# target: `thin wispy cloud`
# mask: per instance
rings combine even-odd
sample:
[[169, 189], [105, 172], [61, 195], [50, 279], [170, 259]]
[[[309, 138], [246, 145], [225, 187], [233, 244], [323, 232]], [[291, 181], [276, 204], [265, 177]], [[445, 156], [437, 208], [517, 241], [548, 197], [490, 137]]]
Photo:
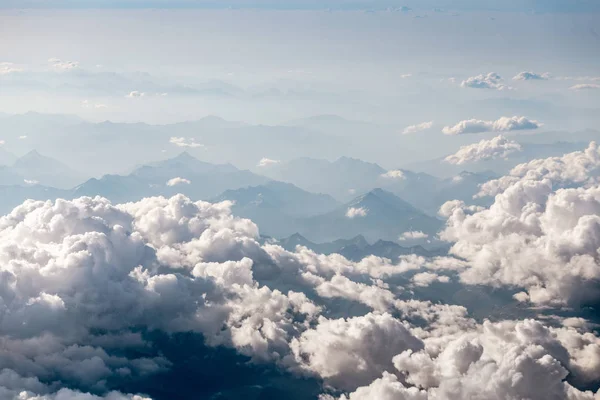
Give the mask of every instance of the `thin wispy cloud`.
[[413, 125], [407, 126], [402, 132], [403, 135], [415, 133], [426, 130], [432, 128], [433, 124], [433, 121], [427, 121], [429, 122], [425, 122]]

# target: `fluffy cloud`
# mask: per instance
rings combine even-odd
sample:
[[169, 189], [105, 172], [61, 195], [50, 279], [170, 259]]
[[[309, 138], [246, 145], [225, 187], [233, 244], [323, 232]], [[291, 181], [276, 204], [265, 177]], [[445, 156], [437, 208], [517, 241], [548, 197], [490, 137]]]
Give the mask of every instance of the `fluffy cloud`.
[[405, 173], [401, 170], [390, 170], [385, 173], [381, 174], [381, 177], [386, 179], [403, 180], [406, 178]]
[[494, 72], [489, 73], [483, 76], [483, 74], [467, 78], [461, 82], [461, 86], [466, 88], [487, 89], [504, 90], [508, 90], [512, 88], [504, 84], [501, 76]]
[[79, 62], [73, 61], [65, 61], [58, 58], [49, 58], [48, 63], [55, 69], [61, 71], [66, 71], [78, 68], [79, 66]]
[[364, 217], [368, 214], [368, 210], [366, 208], [362, 207], [351, 207], [349, 208], [348, 208], [346, 213], [346, 217], [352, 219], [359, 217]]
[[480, 142], [469, 145], [463, 146], [454, 154], [446, 157], [445, 161], [451, 164], [461, 165], [464, 164], [500, 158], [505, 158], [511, 154], [522, 151], [521, 147], [517, 142], [509, 140], [505, 137], [500, 135], [489, 140], [481, 140]]
[[205, 146], [204, 145], [195, 141], [195, 138], [175, 137], [171, 137], [169, 141], [169, 143], [179, 147], [200, 148]]
[[[448, 217], [446, 229], [440, 234], [441, 238], [454, 242], [451, 253], [468, 261], [469, 267], [460, 273], [463, 282], [496, 286], [508, 285], [525, 289], [530, 302], [541, 304], [570, 304], [576, 306], [600, 300], [598, 252], [600, 245], [600, 187], [597, 183], [600, 155], [597, 144], [593, 143], [583, 152], [570, 153], [565, 156], [533, 161], [515, 167], [508, 176], [487, 183], [482, 186], [482, 194], [495, 195], [494, 203], [487, 209], [472, 209], [459, 202], [447, 203], [442, 210]], [[526, 299], [521, 293], [520, 300]]]
[[[438, 339], [432, 337], [424, 339], [424, 349], [417, 351], [407, 349], [393, 358], [394, 370], [388, 370], [370, 384], [358, 389], [347, 397], [342, 395], [341, 400], [391, 399], [545, 399], [550, 398], [576, 400], [592, 400], [596, 398], [592, 392], [582, 392], [565, 382], [570, 368], [577, 369], [576, 363], [581, 361], [570, 356], [571, 344], [563, 335], [575, 335], [581, 340], [581, 336], [571, 330], [555, 330], [545, 327], [537, 321], [526, 320], [518, 322], [510, 321], [498, 323], [486, 322], [473, 331], [466, 331], [446, 341], [441, 348], [428, 346], [428, 342]], [[591, 370], [598, 366], [597, 362], [585, 366]], [[323, 396], [322, 399], [333, 398], [333, 396]]]
[[1, 62], [0, 65], [0, 75], [7, 75], [13, 73], [20, 72], [24, 71], [21, 68], [17, 67], [12, 63], [8, 62]]
[[187, 179], [179, 177], [176, 177], [171, 179], [166, 182], [166, 185], [171, 187], [174, 186], [183, 184], [187, 185], [191, 184], [191, 181]]
[[515, 116], [511, 117], [502, 117], [497, 120], [493, 121], [478, 120], [474, 119], [460, 121], [460, 122], [453, 126], [447, 126], [443, 128], [442, 132], [447, 135], [470, 134], [488, 132], [503, 132], [523, 130], [530, 130], [537, 129], [543, 125], [539, 122], [534, 120], [530, 120], [522, 116]]
[[528, 80], [547, 80], [550, 78], [550, 74], [546, 72], [546, 73], [539, 74], [534, 72], [524, 71], [518, 74], [511, 79], [515, 80], [519, 80], [523, 81]]
[[146, 93], [138, 91], [131, 91], [130, 93], [125, 96], [129, 98], [134, 98], [145, 97], [146, 95]]
[[407, 240], [420, 239], [424, 239], [428, 238], [428, 235], [421, 231], [408, 231], [410, 232], [405, 232], [400, 236], [399, 240]]
[[[253, 222], [232, 216], [229, 202], [218, 203], [194, 202], [180, 195], [168, 199], [160, 197], [115, 206], [100, 197], [51, 202], [27, 201], [0, 220], [0, 398], [50, 400], [143, 400], [146, 396], [113, 392], [115, 383], [151, 378], [174, 367], [170, 352], [151, 351], [157, 346], [143, 332], [198, 333], [206, 345], [228, 347], [250, 358], [253, 364], [261, 363], [320, 380], [339, 398], [341, 390], [351, 392], [350, 398], [473, 398], [477, 392], [484, 398], [551, 398], [550, 390], [572, 399], [592, 399], [591, 394], [579, 391], [570, 384], [585, 386], [600, 379], [600, 344], [597, 336], [585, 331], [585, 322], [570, 321], [554, 329], [535, 321], [479, 323], [469, 317], [465, 307], [415, 300], [411, 293], [435, 281], [447, 282], [444, 270], [469, 271], [471, 261], [444, 257], [429, 259], [410, 254], [394, 261], [372, 256], [355, 263], [337, 254], [321, 255], [301, 247], [291, 253], [274, 244], [259, 245], [259, 230]], [[583, 232], [577, 240], [584, 244], [596, 239]], [[564, 242], [552, 244], [562, 251]], [[454, 213], [457, 203], [446, 211]], [[537, 389], [542, 397], [532, 395]]]
[[281, 162], [279, 160], [275, 160], [267, 158], [262, 158], [257, 165], [259, 167], [267, 167], [278, 164]]
[[413, 125], [408, 126], [403, 130], [402, 134], [409, 134], [418, 132], [429, 129], [433, 126], [433, 121], [428, 121], [430, 122], [425, 122]]
[[577, 90], [575, 91], [584, 90], [593, 90], [600, 89], [600, 84], [591, 83], [588, 83], [584, 84], [577, 84], [573, 86], [570, 87], [571, 90]]

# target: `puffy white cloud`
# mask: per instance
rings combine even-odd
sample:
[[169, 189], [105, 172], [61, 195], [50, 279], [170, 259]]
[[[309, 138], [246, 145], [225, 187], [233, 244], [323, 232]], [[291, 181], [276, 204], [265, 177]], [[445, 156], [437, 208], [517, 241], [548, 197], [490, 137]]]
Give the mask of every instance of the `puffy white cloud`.
[[483, 89], [508, 90], [512, 88], [504, 84], [501, 76], [494, 72], [491, 72], [485, 75], [481, 74], [476, 76], [470, 77], [460, 83], [462, 87], [470, 88]]
[[132, 91], [125, 96], [129, 98], [134, 98], [145, 97], [146, 95], [146, 93], [144, 92], [136, 91]]
[[179, 147], [200, 148], [205, 146], [204, 145], [195, 141], [195, 138], [177, 137], [171, 137], [169, 141], [169, 143]]
[[75, 61], [65, 61], [58, 58], [49, 58], [48, 63], [55, 69], [61, 71], [66, 71], [78, 68], [79, 66], [79, 62]]
[[516, 80], [523, 80], [521, 81], [530, 80], [547, 80], [550, 78], [550, 74], [546, 72], [541, 74], [533, 72], [527, 71], [523, 71], [518, 74], [511, 79]]
[[407, 178], [402, 170], [390, 170], [385, 173], [381, 174], [381, 177], [386, 179], [403, 180]]
[[88, 108], [103, 109], [108, 108], [108, 106], [104, 104], [98, 103], [92, 103], [87, 100], [83, 100], [82, 103], [82, 107], [84, 108]]
[[[393, 358], [395, 370], [389, 369], [383, 373], [381, 377], [351, 393], [349, 397], [343, 396], [339, 400], [356, 400], [376, 398], [391, 399], [541, 399], [551, 398], [575, 400], [592, 400], [596, 398], [592, 392], [579, 391], [565, 381], [570, 370], [577, 370], [577, 362], [585, 362], [585, 356], [577, 355], [573, 358], [569, 348], [569, 341], [587, 340], [573, 330], [549, 329], [533, 319], [518, 322], [508, 321], [497, 323], [486, 322], [475, 329], [464, 331], [444, 342], [441, 348], [428, 346], [428, 342], [438, 340], [433, 337], [422, 339], [425, 345], [422, 350], [407, 349]], [[591, 370], [598, 366], [594, 362], [586, 366]], [[323, 396], [324, 400], [334, 396]], [[574, 335], [571, 339], [564, 336]]]
[[[508, 285], [525, 289], [531, 302], [541, 304], [567, 304], [577, 305], [600, 299], [598, 252], [600, 245], [600, 187], [595, 183], [600, 163], [600, 155], [597, 144], [593, 143], [583, 152], [574, 152], [564, 156], [532, 161], [515, 167], [510, 175], [483, 185], [482, 190], [483, 194], [495, 195], [494, 203], [487, 209], [467, 209], [462, 202], [455, 202], [445, 205], [444, 212], [448, 216], [447, 225], [439, 237], [454, 242], [450, 252], [468, 261], [469, 267], [461, 272], [461, 279], [469, 284]], [[525, 296], [521, 294], [519, 300], [526, 300]]]
[[279, 160], [275, 160], [267, 158], [262, 158], [257, 165], [259, 167], [267, 167], [278, 164], [281, 162]]
[[463, 146], [454, 154], [450, 155], [445, 158], [445, 161], [449, 163], [458, 165], [500, 158], [505, 158], [514, 153], [522, 151], [522, 147], [517, 142], [510, 140], [503, 136], [501, 135], [488, 140], [481, 140], [480, 142], [469, 145]]
[[425, 122], [413, 125], [408, 126], [403, 130], [402, 134], [409, 134], [418, 132], [429, 129], [433, 126], [433, 121], [428, 121], [430, 122]]
[[400, 236], [399, 240], [403, 241], [404, 240], [410, 240], [425, 239], [429, 237], [429, 235], [421, 231], [407, 231], [409, 232], [405, 232]]
[[179, 177], [176, 177], [171, 179], [166, 182], [166, 185], [171, 187], [174, 186], [183, 184], [187, 185], [191, 184], [191, 181], [187, 179]]
[[363, 217], [367, 216], [369, 210], [363, 207], [349, 207], [346, 213], [346, 217], [352, 219], [359, 217]]
[[600, 89], [600, 84], [590, 83], [587, 83], [583, 84], [577, 84], [573, 86], [570, 87], [571, 90], [577, 90], [575, 91], [584, 90], [593, 90]]
[[23, 71], [23, 69], [16, 67], [13, 63], [7, 62], [1, 62], [0, 65], [0, 75], [6, 75]]
[[[585, 385], [600, 379], [600, 345], [596, 336], [584, 330], [585, 324], [572, 322], [553, 329], [531, 321], [476, 324], [464, 307], [397, 297], [398, 292], [409, 296], [411, 288], [449, 279], [437, 274], [446, 270], [469, 271], [471, 261], [445, 257], [429, 259], [412, 255], [402, 257], [396, 262], [372, 256], [355, 263], [337, 254], [321, 255], [301, 247], [291, 253], [274, 244], [260, 245], [258, 227], [249, 220], [231, 216], [230, 203], [194, 202], [180, 195], [168, 199], [157, 197], [115, 206], [101, 197], [50, 202], [28, 201], [0, 219], [0, 360], [0, 397], [30, 399], [143, 400], [138, 396], [108, 391], [107, 382], [144, 377], [169, 369], [176, 360], [138, 350], [148, 345], [137, 330], [200, 333], [208, 346], [228, 346], [258, 362], [271, 363], [295, 373], [313, 375], [334, 389], [353, 391], [349, 398], [471, 398], [480, 383], [483, 398], [502, 398], [503, 391], [515, 398], [537, 398], [531, 395], [535, 383], [575, 399], [592, 399], [563, 381], [572, 372], [571, 383]], [[335, 305], [344, 301], [362, 303], [374, 311], [343, 315], [344, 308]], [[390, 277], [410, 273], [412, 283], [402, 287]], [[581, 244], [593, 248], [593, 239], [581, 233]], [[447, 209], [451, 216], [461, 205], [457, 203]], [[328, 314], [332, 305], [337, 315]]]
[[316, 328], [305, 331], [296, 339], [291, 344], [293, 352], [302, 368], [316, 374], [326, 380], [330, 384], [336, 387], [348, 389], [369, 383], [385, 371], [393, 368], [392, 357], [406, 350], [420, 351], [424, 347], [423, 342], [412, 334], [402, 322], [388, 314], [384, 313], [380, 315], [370, 314], [360, 317], [344, 319], [328, 319], [320, 316]]
[[530, 130], [537, 129], [543, 125], [543, 124], [535, 120], [530, 120], [522, 116], [515, 116], [511, 117], [502, 117], [497, 120], [493, 121], [478, 120], [474, 119], [460, 121], [460, 122], [453, 126], [447, 126], [442, 129], [442, 132], [447, 135], [470, 134], [488, 132], [503, 132], [523, 130]]

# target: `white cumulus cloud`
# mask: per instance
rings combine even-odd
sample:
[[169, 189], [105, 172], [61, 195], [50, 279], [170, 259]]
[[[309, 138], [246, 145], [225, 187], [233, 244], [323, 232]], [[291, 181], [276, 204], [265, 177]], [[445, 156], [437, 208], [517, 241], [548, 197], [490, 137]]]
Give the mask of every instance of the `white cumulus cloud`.
[[504, 90], [508, 90], [512, 88], [504, 84], [501, 76], [494, 72], [491, 72], [487, 74], [481, 74], [476, 76], [470, 77], [465, 80], [461, 81], [461, 86], [467, 88], [485, 89]]
[[171, 137], [169, 141], [169, 143], [179, 147], [200, 148], [205, 146], [204, 145], [195, 141], [195, 138], [177, 137]]
[[279, 162], [281, 161], [267, 158], [262, 158], [257, 165], [259, 167], [266, 167], [274, 165], [281, 163]]
[[346, 213], [346, 217], [352, 219], [359, 217], [364, 217], [368, 214], [368, 210], [366, 208], [362, 207], [349, 207]]
[[511, 154], [522, 151], [521, 145], [514, 141], [512, 141], [501, 135], [488, 140], [481, 140], [480, 142], [469, 145], [463, 146], [454, 154], [450, 155], [445, 158], [445, 161], [451, 164], [461, 165], [463, 164], [508, 157]]
[[166, 184], [168, 186], [175, 186], [184, 184], [187, 185], [191, 184], [191, 181], [187, 179], [179, 177], [175, 177], [167, 181]]
[[531, 120], [523, 116], [515, 116], [511, 117], [502, 117], [494, 121], [479, 120], [475, 119], [465, 120], [459, 122], [453, 126], [447, 126], [442, 129], [442, 132], [447, 135], [470, 134], [488, 132], [503, 132], [523, 130], [532, 130], [540, 128], [543, 124], [535, 120]]
[[511, 79], [515, 80], [519, 80], [523, 81], [528, 80], [547, 80], [550, 78], [550, 74], [546, 72], [547, 73], [541, 73], [541, 74], [533, 72], [527, 71], [523, 71], [516, 75]]

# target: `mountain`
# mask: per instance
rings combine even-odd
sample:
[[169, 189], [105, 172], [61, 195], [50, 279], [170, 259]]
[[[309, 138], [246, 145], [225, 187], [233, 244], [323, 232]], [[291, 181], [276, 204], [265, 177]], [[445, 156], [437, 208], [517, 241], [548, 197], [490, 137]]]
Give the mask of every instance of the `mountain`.
[[0, 185], [0, 215], [4, 215], [8, 213], [17, 206], [21, 204], [28, 199], [45, 201], [46, 200], [53, 200], [59, 198], [73, 198], [72, 191], [53, 188], [40, 185], [29, 185], [25, 186], [15, 185]]
[[17, 159], [11, 167], [16, 173], [21, 175], [26, 180], [39, 183], [46, 186], [50, 186], [60, 188], [70, 188], [84, 180], [84, 176], [63, 163], [50, 157], [44, 156], [34, 150]]
[[252, 219], [259, 227], [262, 234], [278, 237], [286, 236], [295, 231], [298, 224], [297, 219], [320, 214], [330, 211], [340, 205], [337, 201], [328, 195], [310, 193], [288, 183], [272, 181], [261, 185], [229, 190], [212, 199], [212, 202], [228, 200], [235, 201], [232, 210], [233, 214], [242, 217]]
[[2, 144], [0, 144], [0, 166], [5, 166], [12, 165], [17, 159], [17, 157], [13, 154], [6, 150], [2, 147]]
[[303, 157], [261, 168], [261, 173], [273, 179], [291, 183], [305, 190], [315, 193], [326, 193], [337, 199], [346, 201], [354, 197], [356, 193], [364, 192], [373, 189], [377, 180], [387, 171], [376, 164], [349, 157], [342, 157], [333, 162], [327, 160], [308, 158]]
[[279, 208], [284, 213], [293, 217], [304, 217], [321, 214], [332, 210], [340, 204], [332, 197], [328, 195], [311, 193], [301, 189], [292, 184], [275, 181], [271, 181], [265, 184], [232, 190], [227, 190], [215, 199], [216, 201], [231, 200], [236, 202], [236, 206], [241, 207], [253, 206], [263, 202]]
[[410, 231], [421, 231], [430, 236], [435, 235], [443, 223], [439, 220], [426, 214], [395, 195], [381, 189], [373, 189], [367, 193], [326, 214], [304, 219], [302, 223], [300, 233], [311, 240], [318, 241], [330, 241], [339, 238], [350, 238], [361, 234], [368, 240], [374, 241], [379, 239], [390, 240], [397, 240], [402, 233]]
[[[270, 180], [246, 170], [240, 170], [229, 164], [217, 165], [201, 161], [191, 155], [186, 151], [176, 157], [136, 168], [130, 175], [106, 175], [99, 179], [91, 179], [75, 188], [76, 195], [100, 195], [106, 197], [115, 202], [132, 201], [138, 200], [144, 197], [157, 195], [171, 196], [180, 192], [194, 200], [206, 200], [214, 197], [226, 190], [239, 188], [251, 185], [260, 185]], [[166, 183], [175, 178], [183, 178], [184, 182], [170, 186]]]
[[428, 250], [420, 246], [404, 247], [394, 242], [381, 240], [371, 244], [361, 235], [355, 237], [350, 239], [338, 239], [332, 242], [318, 243], [314, 243], [298, 233], [277, 241], [277, 244], [289, 251], [294, 251], [297, 246], [303, 246], [321, 254], [330, 254], [335, 253], [340, 254], [350, 260], [359, 261], [368, 256], [373, 255], [390, 259], [394, 261], [403, 255], [415, 254], [422, 256], [439, 256], [447, 254], [447, 248], [444, 247]]

